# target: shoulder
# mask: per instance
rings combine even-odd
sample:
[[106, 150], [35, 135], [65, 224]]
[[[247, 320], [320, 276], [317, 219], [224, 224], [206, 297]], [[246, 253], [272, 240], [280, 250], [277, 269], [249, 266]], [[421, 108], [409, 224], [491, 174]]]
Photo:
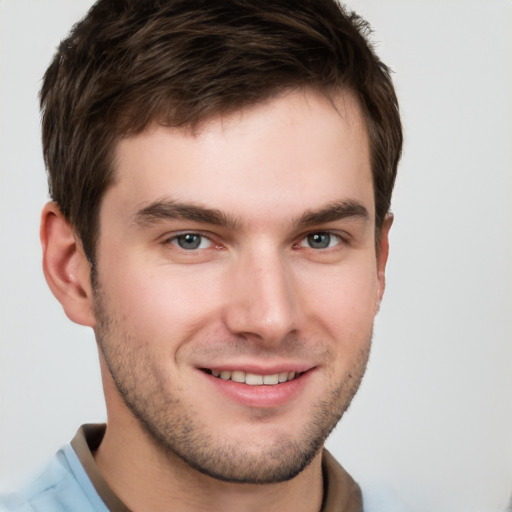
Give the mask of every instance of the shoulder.
[[323, 511], [328, 512], [340, 510], [340, 503], [344, 508], [341, 510], [361, 510], [365, 512], [407, 512], [406, 508], [394, 491], [388, 486], [377, 483], [367, 482], [362, 482], [356, 483], [352, 478], [328, 451], [324, 448], [323, 455], [323, 467], [326, 490], [325, 505]]
[[0, 512], [67, 512], [71, 511], [92, 512], [99, 510], [93, 507], [71, 467], [66, 453], [66, 449], [60, 450], [41, 473], [22, 487], [17, 491], [0, 497]]

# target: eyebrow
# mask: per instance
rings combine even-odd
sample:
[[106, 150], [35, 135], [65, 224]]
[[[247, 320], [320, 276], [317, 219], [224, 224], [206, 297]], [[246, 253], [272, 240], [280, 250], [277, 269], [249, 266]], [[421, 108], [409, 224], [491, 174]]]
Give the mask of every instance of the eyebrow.
[[138, 210], [133, 216], [135, 224], [146, 226], [156, 223], [160, 220], [168, 220], [170, 219], [185, 220], [216, 225], [226, 227], [233, 230], [239, 228], [240, 223], [237, 219], [218, 210], [191, 203], [182, 203], [169, 199], [158, 200]]
[[323, 224], [349, 218], [353, 218], [367, 222], [370, 217], [367, 209], [361, 202], [350, 200], [345, 201], [334, 201], [319, 209], [305, 212], [294, 224], [301, 228], [319, 224]]
[[[241, 223], [238, 219], [219, 210], [191, 203], [183, 203], [170, 199], [156, 201], [140, 209], [133, 215], [134, 223], [141, 226], [147, 226], [156, 223], [160, 220], [184, 220], [221, 226], [233, 230], [240, 229]], [[334, 201], [317, 210], [306, 211], [300, 218], [292, 222], [295, 227], [300, 228], [332, 222], [348, 218], [353, 218], [368, 222], [369, 216], [367, 208], [360, 202], [349, 200], [347, 201]]]

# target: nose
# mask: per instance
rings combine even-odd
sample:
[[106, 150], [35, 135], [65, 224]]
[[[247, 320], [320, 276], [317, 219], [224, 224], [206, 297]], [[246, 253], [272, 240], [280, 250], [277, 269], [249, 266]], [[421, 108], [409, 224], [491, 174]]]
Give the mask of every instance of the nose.
[[228, 328], [232, 333], [242, 337], [256, 339], [263, 344], [276, 344], [298, 329], [298, 297], [294, 288], [293, 276], [285, 257], [281, 256], [278, 251], [260, 251], [240, 257], [235, 266], [231, 270], [227, 284], [229, 301], [226, 305], [224, 319]]

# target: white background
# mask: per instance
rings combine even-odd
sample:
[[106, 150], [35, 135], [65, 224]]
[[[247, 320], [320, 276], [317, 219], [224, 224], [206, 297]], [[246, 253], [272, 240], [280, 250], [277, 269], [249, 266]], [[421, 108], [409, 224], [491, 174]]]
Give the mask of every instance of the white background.
[[[512, 487], [512, 2], [504, 0], [468, 1], [355, 0], [349, 5], [370, 20], [381, 57], [394, 68], [407, 139], [393, 204], [395, 216], [386, 296], [376, 325], [373, 353], [366, 379], [350, 410], [327, 444], [360, 483], [375, 481], [394, 487], [410, 512], [491, 512], [504, 510]], [[105, 420], [105, 415], [93, 335], [86, 329], [70, 323], [47, 288], [41, 270], [38, 236], [39, 211], [47, 198], [45, 174], [40, 150], [37, 96], [40, 79], [58, 42], [92, 2], [85, 0], [0, 0], [0, 490], [10, 489], [70, 440], [81, 423]]]

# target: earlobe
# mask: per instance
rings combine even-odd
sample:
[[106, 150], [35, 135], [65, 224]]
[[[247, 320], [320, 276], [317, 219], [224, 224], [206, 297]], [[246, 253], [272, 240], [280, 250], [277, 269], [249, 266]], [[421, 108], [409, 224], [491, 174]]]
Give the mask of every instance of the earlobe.
[[90, 265], [73, 228], [62, 214], [56, 203], [50, 202], [43, 209], [41, 220], [40, 234], [43, 256], [43, 269], [46, 280], [53, 294], [61, 304], [66, 314], [73, 322], [83, 325], [94, 327], [95, 321], [93, 310], [92, 290], [90, 280]]
[[377, 248], [377, 271], [378, 287], [376, 299], [376, 313], [378, 312], [383, 296], [386, 282], [385, 275], [386, 267], [389, 251], [389, 234], [394, 218], [392, 213], [388, 213], [385, 218], [381, 230], [379, 244]]

